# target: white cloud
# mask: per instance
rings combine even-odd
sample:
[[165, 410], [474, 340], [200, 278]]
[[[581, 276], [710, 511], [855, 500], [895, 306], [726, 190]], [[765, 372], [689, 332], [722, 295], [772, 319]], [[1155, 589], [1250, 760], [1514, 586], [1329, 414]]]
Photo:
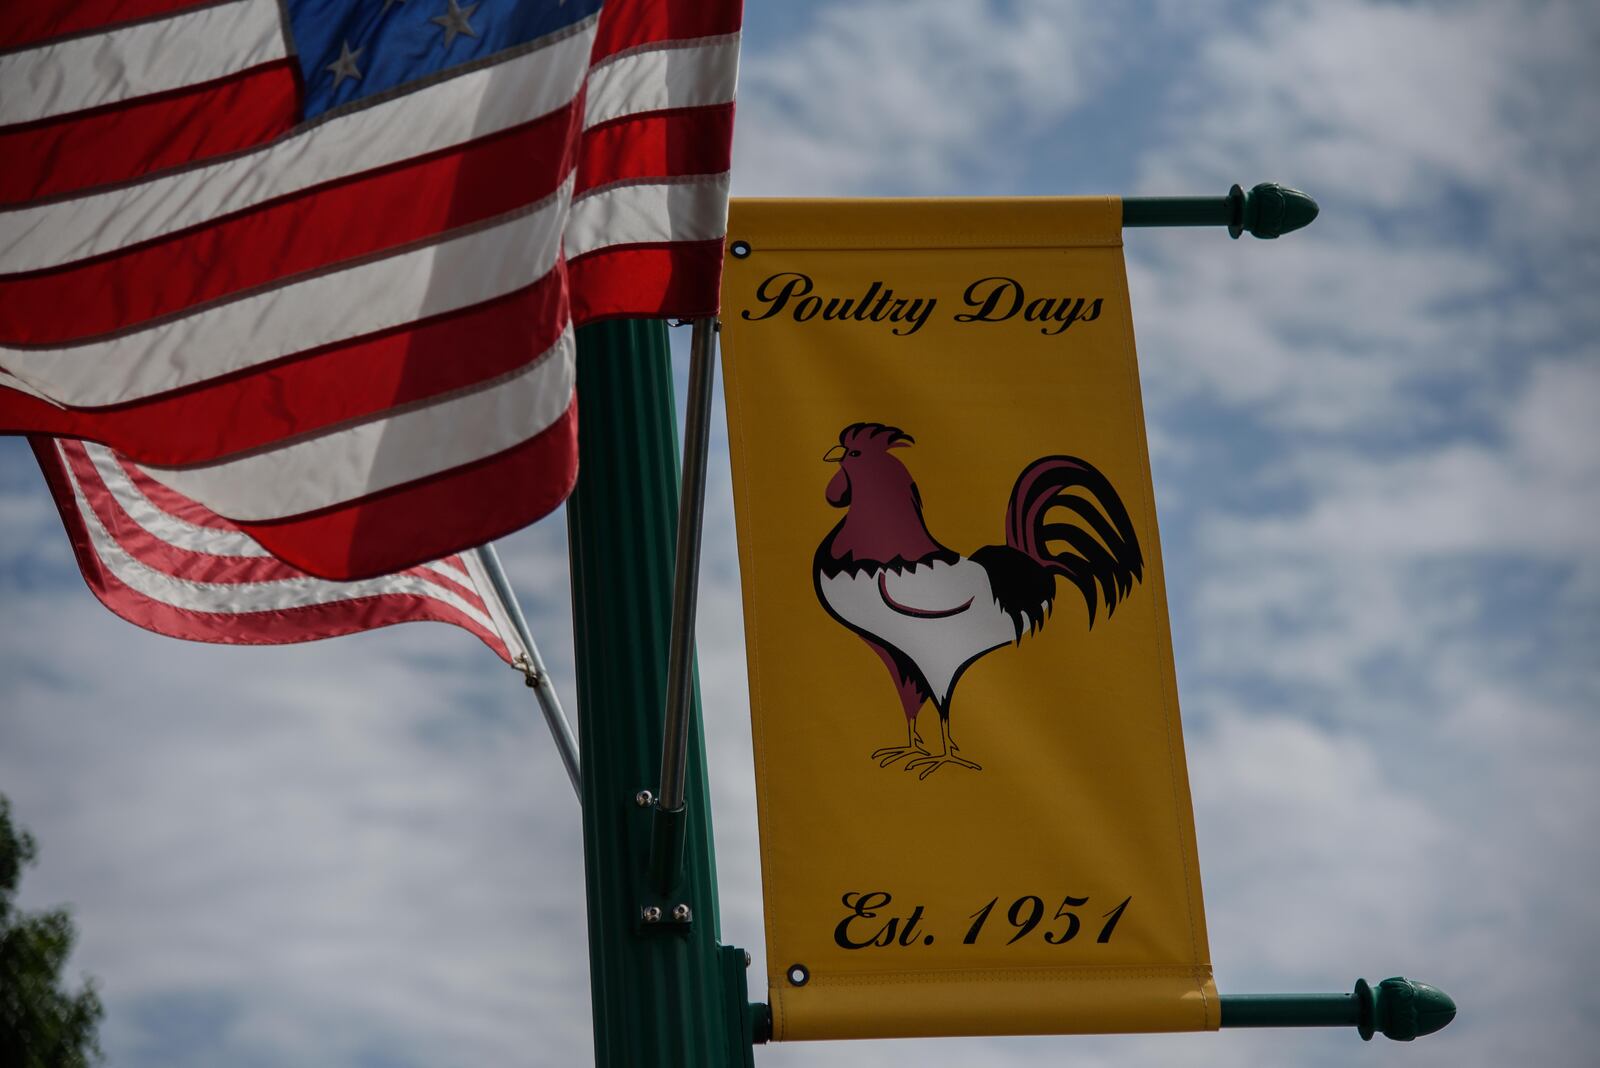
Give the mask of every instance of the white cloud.
[[[1323, 970], [1341, 976], [1376, 966], [1385, 955], [1416, 969], [1431, 956], [1427, 926], [1418, 924], [1417, 906], [1436, 889], [1434, 873], [1442, 847], [1452, 836], [1445, 821], [1421, 797], [1390, 781], [1360, 728], [1337, 732], [1292, 716], [1219, 712], [1188, 733], [1195, 803], [1210, 840], [1201, 842], [1214, 956], [1220, 960], [1249, 961], [1252, 971], [1277, 981]], [[1336, 917], [1323, 912], [1329, 901], [1340, 903]]]
[[[259, 650], [193, 646], [147, 635], [111, 617], [83, 590], [63, 595], [8, 597], [3, 639], [7, 667], [0, 772], [20, 823], [37, 832], [42, 860], [22, 883], [27, 904], [73, 903], [81, 941], [73, 965], [98, 976], [110, 1010], [104, 1034], [112, 1050], [137, 1050], [150, 1012], [173, 998], [204, 995], [226, 1005], [214, 1047], [225, 1061], [283, 1063], [354, 1061], [374, 1043], [420, 1063], [504, 1060], [508, 1050], [540, 1046], [565, 1063], [588, 1057], [586, 1027], [549, 1028], [550, 1018], [587, 1018], [578, 809], [521, 680], [467, 637], [430, 624], [300, 647]], [[165, 1063], [173, 1051], [157, 1044], [151, 1062]], [[22, 666], [51, 665], [41, 676]]]
[[[1242, 411], [1268, 427], [1319, 434], [1360, 431], [1391, 437], [1438, 425], [1439, 416], [1422, 390], [1444, 378], [1466, 383], [1490, 370], [1497, 354], [1486, 341], [1495, 310], [1479, 298], [1504, 281], [1497, 266], [1442, 246], [1375, 247], [1371, 235], [1349, 232], [1345, 221], [1323, 217], [1308, 230], [1272, 243], [1230, 244], [1213, 232], [1130, 236], [1130, 285], [1137, 314], [1146, 388], [1153, 404], [1169, 407], [1209, 401]], [[1442, 316], [1437, 308], [1453, 306], [1463, 309]]]
[[1584, 182], [1600, 163], [1600, 145], [1586, 133], [1600, 125], [1593, 52], [1596, 30], [1593, 8], [1581, 3], [1316, 3], [1297, 1], [1257, 7], [1234, 34], [1210, 34], [1202, 45], [1202, 60], [1181, 91], [1187, 105], [1168, 119], [1176, 145], [1151, 154], [1147, 180], [1194, 180], [1197, 169], [1226, 182], [1241, 161], [1259, 159], [1288, 182], [1337, 188], [1343, 201], [1397, 213], [1391, 221], [1437, 208], [1436, 200], [1461, 188], [1514, 210], [1468, 223], [1468, 233], [1488, 224], [1502, 242], [1530, 232], [1543, 237], [1595, 228], [1582, 208]]
[[1594, 250], [1600, 227], [1581, 205], [1600, 176], [1600, 143], [1573, 133], [1600, 125], [1600, 80], [1591, 61], [1597, 26], [1591, 9], [1580, 5], [1283, 3], [1242, 20], [1241, 33], [1207, 36], [1164, 124], [1166, 143], [1145, 155], [1140, 186], [1162, 193], [1268, 178], [1308, 189], [1324, 209], [1312, 228], [1271, 245], [1224, 249], [1206, 234], [1133, 237], [1135, 295], [1155, 402], [1182, 404], [1198, 393], [1244, 409], [1266, 425], [1321, 434], [1341, 428], [1391, 436], [1432, 431], [1497, 404], [1496, 392], [1536, 359], [1569, 352], [1600, 329], [1600, 310], [1590, 298], [1600, 274]]
[[1455, 442], [1394, 457], [1372, 457], [1353, 450], [1301, 449], [1282, 462], [1293, 467], [1293, 478], [1316, 496], [1306, 510], [1269, 516], [1218, 517], [1206, 533], [1214, 548], [1258, 560], [1261, 553], [1291, 554], [1299, 558], [1354, 559], [1366, 566], [1385, 560], [1395, 564], [1417, 556], [1474, 552], [1513, 552], [1567, 559], [1600, 553], [1600, 425], [1593, 416], [1600, 408], [1600, 361], [1542, 363], [1532, 368], [1528, 383], [1498, 411], [1489, 441]]
[[734, 175], [738, 195], [841, 195], [878, 187], [907, 194], [955, 193], [977, 172], [1018, 172], [1019, 137], [1057, 119], [1082, 101], [1096, 73], [1096, 47], [1105, 29], [1090, 4], [1023, 0], [1003, 5], [965, 0], [870, 0], [819, 6], [800, 37], [747, 50], [742, 64]]

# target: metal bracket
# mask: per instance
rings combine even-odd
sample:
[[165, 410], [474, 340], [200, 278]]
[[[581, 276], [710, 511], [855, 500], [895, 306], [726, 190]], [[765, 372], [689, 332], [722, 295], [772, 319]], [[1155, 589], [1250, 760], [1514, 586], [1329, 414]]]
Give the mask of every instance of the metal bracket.
[[[635, 891], [639, 897], [634, 925], [639, 932], [653, 934], [667, 933], [686, 934], [692, 929], [695, 908], [686, 898], [685, 889], [674, 886], [662, 893], [647, 872], [640, 872]], [[628, 818], [629, 838], [635, 850], [642, 851], [648, 847], [657, 800], [655, 793], [650, 788], [641, 788], [631, 797], [633, 813]]]
[[520, 654], [513, 659], [513, 666], [525, 675], [525, 685], [530, 688], [537, 688], [544, 677], [533, 665], [526, 655]]

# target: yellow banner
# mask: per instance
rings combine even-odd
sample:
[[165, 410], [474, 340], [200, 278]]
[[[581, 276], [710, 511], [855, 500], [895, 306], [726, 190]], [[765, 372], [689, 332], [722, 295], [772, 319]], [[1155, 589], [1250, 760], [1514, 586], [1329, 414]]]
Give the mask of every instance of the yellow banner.
[[1209, 960], [1116, 199], [734, 201], [722, 298], [722, 342], [746, 619], [774, 1038], [790, 1039], [1212, 1029], [1220, 1020]]

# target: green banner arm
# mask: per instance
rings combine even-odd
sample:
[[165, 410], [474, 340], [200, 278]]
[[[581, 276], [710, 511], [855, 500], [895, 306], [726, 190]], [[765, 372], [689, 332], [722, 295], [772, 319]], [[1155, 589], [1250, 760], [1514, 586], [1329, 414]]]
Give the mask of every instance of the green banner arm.
[[1365, 979], [1358, 979], [1352, 994], [1222, 995], [1221, 1020], [1222, 1028], [1355, 1026], [1363, 1040], [1370, 1040], [1376, 1032], [1396, 1041], [1407, 1041], [1439, 1031], [1453, 1020], [1457, 1012], [1453, 999], [1433, 986], [1393, 976], [1372, 987]]
[[1315, 200], [1303, 192], [1274, 183], [1261, 183], [1246, 192], [1236, 183], [1224, 197], [1123, 197], [1123, 227], [1225, 226], [1235, 240], [1246, 231], [1259, 238], [1271, 239], [1304, 227], [1316, 218], [1319, 210]]
[[[1378, 1032], [1395, 1041], [1407, 1041], [1439, 1031], [1455, 1019], [1456, 1005], [1448, 995], [1430, 985], [1394, 976], [1379, 983], [1376, 988], [1359, 978], [1351, 994], [1272, 994], [1222, 995], [1221, 1000], [1221, 1028], [1310, 1027], [1354, 1026], [1363, 1040], [1370, 1040]], [[770, 1007], [752, 1003], [749, 1016], [755, 1044], [763, 1044], [771, 1039]]]

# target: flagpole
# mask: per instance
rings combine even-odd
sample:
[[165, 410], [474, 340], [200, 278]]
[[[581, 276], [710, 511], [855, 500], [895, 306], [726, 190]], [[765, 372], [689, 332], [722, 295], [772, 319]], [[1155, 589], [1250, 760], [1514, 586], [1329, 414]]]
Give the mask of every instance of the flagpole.
[[717, 320], [704, 317], [693, 322], [675, 553], [673, 599], [659, 789], [651, 834], [650, 873], [658, 893], [669, 894], [680, 878], [685, 834], [685, 786], [688, 737], [693, 713], [692, 692], [695, 650], [695, 624], [708, 456], [710, 411], [712, 403]]
[[534, 690], [549, 731], [580, 803], [582, 799], [580, 761], [576, 737], [551, 681], [523, 611], [493, 545], [486, 544], [473, 550], [498, 598], [505, 608], [510, 622], [527, 655], [528, 663], [523, 668], [527, 685]]

